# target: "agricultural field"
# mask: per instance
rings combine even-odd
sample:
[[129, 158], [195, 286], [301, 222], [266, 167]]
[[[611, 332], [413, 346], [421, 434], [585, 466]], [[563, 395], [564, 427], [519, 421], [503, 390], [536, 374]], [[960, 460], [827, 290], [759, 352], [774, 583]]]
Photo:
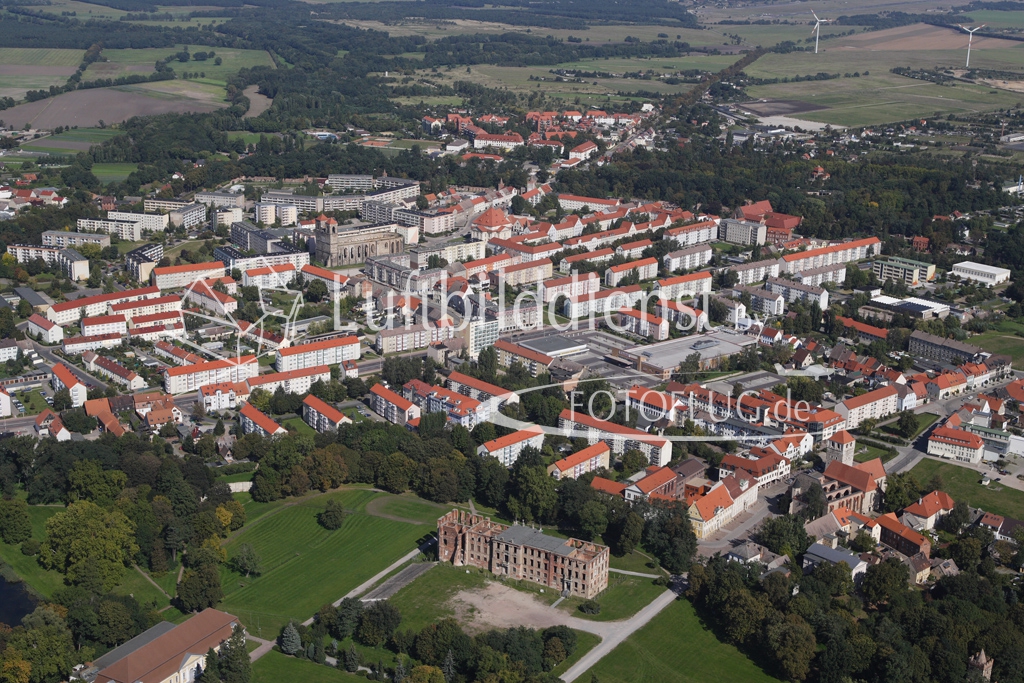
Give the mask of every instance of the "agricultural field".
[[[305, 499], [285, 506], [254, 524], [249, 523], [225, 545], [230, 558], [243, 543], [251, 544], [262, 559], [263, 573], [258, 577], [245, 578], [224, 567], [221, 572], [225, 595], [221, 608], [240, 617], [252, 633], [272, 638], [290, 618], [305, 620], [325, 603], [335, 601], [417, 546], [435, 527], [427, 524], [412, 524], [370, 515], [366, 510], [367, 503], [383, 495], [364, 489], [353, 489]], [[329, 532], [318, 525], [316, 517], [330, 499], [339, 500], [351, 512], [340, 529]]]
[[964, 500], [972, 507], [977, 507], [996, 514], [1021, 519], [1024, 514], [1024, 491], [1005, 486], [993, 480], [988, 487], [980, 485], [983, 474], [976, 470], [932, 459], [924, 459], [911, 470], [918, 483], [924, 487], [937, 474], [942, 480], [942, 489], [956, 501]]
[[115, 129], [79, 128], [56, 135], [52, 135], [29, 141], [21, 145], [22, 149], [53, 154], [66, 154], [71, 155], [88, 150], [91, 147], [117, 135], [121, 132]]
[[722, 643], [711, 631], [704, 627], [689, 601], [682, 599], [673, 602], [646, 625], [607, 655], [579, 680], [588, 681], [595, 677], [603, 683], [703, 683], [709, 681], [744, 681], [748, 683], [768, 682], [778, 680], [762, 671], [742, 653], [733, 646]]
[[119, 182], [125, 180], [129, 175], [137, 169], [137, 165], [132, 163], [98, 163], [93, 165], [92, 172], [102, 183]]
[[[861, 73], [861, 77], [756, 86], [746, 89], [750, 96], [767, 102], [755, 103], [750, 109], [764, 116], [782, 116], [843, 126], [862, 126], [920, 117], [931, 117], [939, 113], [971, 113], [1015, 106], [1020, 100], [1020, 94], [997, 88], [960, 82], [945, 86], [892, 74], [889, 69], [899, 66], [930, 70], [935, 67], [962, 68], [966, 55], [967, 35], [940, 27], [914, 25], [895, 29], [865, 33], [822, 41], [822, 53], [799, 52], [766, 55], [745, 69], [749, 76], [763, 78], [779, 78], [820, 73], [845, 74]], [[1024, 78], [1024, 42], [982, 38], [975, 41], [972, 51], [972, 65], [985, 68], [1019, 71]]]
[[[201, 46], [190, 46], [190, 53], [212, 50], [222, 59], [222, 64], [218, 67], [213, 59], [183, 63], [175, 60], [169, 64], [179, 75], [183, 72], [199, 72], [207, 74], [195, 80], [199, 82], [225, 86], [228, 77], [236, 73], [241, 69], [256, 66], [273, 66], [273, 62], [267, 52], [259, 50], [248, 50], [229, 48], [208, 48]], [[185, 46], [179, 45], [171, 48], [121, 49], [104, 50], [103, 55], [108, 61], [91, 63], [85, 74], [84, 80], [92, 80], [98, 78], [113, 78], [134, 74], [148, 74], [153, 72], [155, 62], [181, 50]]]
[[62, 85], [66, 83], [69, 76], [73, 75], [82, 59], [85, 51], [65, 49], [30, 48], [0, 48], [0, 97], [11, 97], [17, 100], [23, 98], [27, 90], [47, 89], [52, 85]]

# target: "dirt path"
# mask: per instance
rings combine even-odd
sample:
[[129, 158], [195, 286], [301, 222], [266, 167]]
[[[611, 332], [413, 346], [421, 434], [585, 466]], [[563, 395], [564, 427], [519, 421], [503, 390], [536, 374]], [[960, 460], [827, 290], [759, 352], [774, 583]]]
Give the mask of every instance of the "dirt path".
[[168, 595], [164, 589], [158, 584], [143, 570], [135, 563], [134, 567], [136, 571], [140, 574], [150, 583], [160, 591], [163, 595], [169, 599], [173, 596]]

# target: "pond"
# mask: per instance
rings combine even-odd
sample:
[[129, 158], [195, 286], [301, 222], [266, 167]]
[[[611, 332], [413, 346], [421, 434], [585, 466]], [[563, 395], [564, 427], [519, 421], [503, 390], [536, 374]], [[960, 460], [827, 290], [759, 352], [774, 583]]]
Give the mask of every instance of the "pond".
[[26, 590], [25, 584], [18, 582], [10, 582], [0, 575], [0, 622], [12, 626], [19, 625], [23, 617], [35, 610], [35, 602]]

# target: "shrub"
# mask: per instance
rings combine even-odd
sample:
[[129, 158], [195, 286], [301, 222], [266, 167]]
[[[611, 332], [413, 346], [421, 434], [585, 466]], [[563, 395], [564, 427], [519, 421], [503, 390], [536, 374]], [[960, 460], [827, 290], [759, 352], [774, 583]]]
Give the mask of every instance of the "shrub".
[[21, 545], [21, 552], [27, 556], [33, 556], [38, 554], [40, 549], [41, 543], [37, 540], [30, 539], [25, 541]]
[[591, 600], [587, 600], [579, 606], [579, 610], [586, 614], [592, 615], [596, 615], [600, 613], [601, 609], [600, 605], [595, 601]]

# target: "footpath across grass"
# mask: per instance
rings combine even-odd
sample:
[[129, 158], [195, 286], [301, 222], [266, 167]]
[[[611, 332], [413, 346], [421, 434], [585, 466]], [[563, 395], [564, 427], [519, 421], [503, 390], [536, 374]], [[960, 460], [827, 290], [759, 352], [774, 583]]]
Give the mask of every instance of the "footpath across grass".
[[742, 681], [746, 683], [772, 682], [778, 680], [759, 669], [754, 663], [735, 647], [720, 642], [713, 633], [702, 625], [691, 604], [685, 599], [675, 601], [605, 657], [578, 680], [591, 681], [593, 675], [603, 683], [708, 683], [714, 681]]
[[608, 587], [594, 599], [601, 607], [600, 613], [595, 615], [586, 614], [577, 609], [585, 601], [580, 598], [568, 598], [560, 604], [559, 608], [569, 612], [574, 616], [595, 621], [612, 621], [628, 619], [666, 590], [666, 587], [654, 585], [653, 579], [610, 573], [608, 579]]
[[993, 480], [988, 487], [979, 484], [984, 475], [980, 471], [930, 459], [924, 459], [911, 470], [918, 483], [924, 487], [936, 474], [942, 478], [942, 489], [956, 501], [966, 501], [970, 506], [980, 508], [992, 513], [1017, 519], [1024, 519], [1024, 492], [1004, 485]]

